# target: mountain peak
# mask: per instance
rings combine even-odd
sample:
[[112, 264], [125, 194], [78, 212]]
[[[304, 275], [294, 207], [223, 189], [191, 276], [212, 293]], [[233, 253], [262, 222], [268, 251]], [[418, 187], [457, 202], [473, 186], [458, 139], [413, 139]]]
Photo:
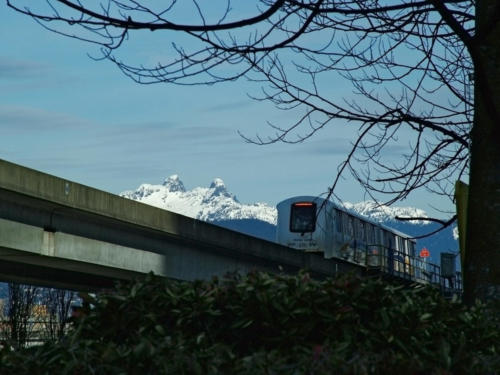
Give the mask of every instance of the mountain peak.
[[223, 180], [219, 178], [215, 178], [212, 182], [210, 186], [211, 190], [213, 188], [224, 188], [225, 190], [225, 185]]
[[183, 183], [182, 182], [177, 174], [175, 174], [165, 179], [165, 180], [163, 184], [166, 188], [168, 192], [185, 192], [186, 190]]
[[217, 197], [221, 196], [225, 197], [232, 198], [237, 201], [235, 196], [229, 193], [222, 179], [218, 178], [215, 178], [211, 184], [209, 188], [209, 192], [211, 197]]

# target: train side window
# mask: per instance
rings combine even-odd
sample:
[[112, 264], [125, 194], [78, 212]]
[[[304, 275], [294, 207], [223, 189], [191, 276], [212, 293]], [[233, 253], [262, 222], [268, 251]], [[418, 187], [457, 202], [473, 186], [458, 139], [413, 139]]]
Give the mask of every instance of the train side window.
[[360, 222], [357, 218], [353, 218], [353, 220], [354, 234], [355, 238], [360, 239]]
[[382, 230], [378, 227], [374, 226], [374, 243], [379, 246], [383, 246], [383, 241], [381, 238], [382, 234]]
[[342, 213], [341, 211], [336, 209], [335, 211], [335, 215], [336, 229], [338, 233], [341, 233], [342, 231]]
[[368, 243], [370, 244], [374, 244], [375, 241], [374, 236], [374, 228], [372, 224], [368, 223], [366, 225], [366, 238]]
[[398, 248], [397, 250], [402, 253], [405, 253], [405, 250], [403, 238], [399, 236], [397, 236], [397, 242]]
[[394, 243], [394, 239], [392, 235], [387, 231], [384, 230], [384, 235], [385, 239], [384, 244], [386, 248], [390, 249], [394, 249], [395, 245]]
[[293, 232], [305, 233], [308, 232], [314, 232], [316, 225], [316, 204], [312, 202], [296, 202], [291, 205], [290, 226], [290, 231]]
[[357, 238], [359, 237], [359, 221], [354, 216], [352, 219], [352, 226], [354, 229], [354, 237]]
[[364, 230], [363, 226], [363, 222], [357, 218], [354, 218], [355, 236], [358, 240], [363, 240], [364, 238], [364, 236], [363, 232]]
[[360, 239], [364, 242], [366, 242], [366, 236], [365, 223], [363, 221], [359, 221], [359, 225], [360, 235], [359, 234]]
[[408, 241], [409, 255], [413, 257], [415, 256], [415, 248], [414, 244], [415, 245], [413, 241], [409, 240], [406, 241]]
[[350, 234], [349, 233], [349, 216], [345, 213], [342, 214], [343, 229], [343, 233], [346, 235]]
[[347, 231], [348, 235], [352, 238], [354, 238], [354, 218], [352, 216], [348, 216], [348, 226]]
[[389, 232], [388, 232], [390, 247], [392, 250], [396, 250], [396, 240], [395, 235]]

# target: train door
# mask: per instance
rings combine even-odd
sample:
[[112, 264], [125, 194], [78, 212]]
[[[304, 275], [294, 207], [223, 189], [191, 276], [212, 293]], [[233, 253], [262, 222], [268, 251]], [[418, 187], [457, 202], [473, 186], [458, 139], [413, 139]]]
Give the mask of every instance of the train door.
[[343, 212], [340, 210], [336, 208], [333, 209], [334, 213], [334, 233], [335, 231], [334, 240], [334, 245], [333, 245], [336, 253], [335, 256], [341, 257], [342, 255], [340, 250], [342, 246], [344, 241], [343, 228]]
[[403, 238], [399, 235], [397, 235], [396, 238], [396, 242], [395, 263], [395, 270], [398, 272], [404, 273], [405, 271], [405, 256], [406, 254], [405, 239]]
[[365, 223], [358, 218], [354, 218], [355, 232], [355, 249], [354, 247], [355, 254], [355, 261], [361, 264], [366, 265], [366, 238]]
[[409, 272], [413, 279], [415, 276], [415, 270], [416, 266], [415, 261], [415, 244], [414, 240], [408, 239], [406, 239], [407, 251], [409, 262], [408, 261], [409, 268]]
[[376, 228], [372, 223], [366, 223], [366, 231], [367, 253], [367, 266], [372, 267], [379, 267], [380, 265], [379, 251], [378, 250], [376, 236], [377, 235]]
[[383, 231], [380, 227], [376, 226], [374, 226], [374, 246], [373, 248], [375, 252], [377, 252], [378, 257], [379, 261], [379, 266], [383, 268], [385, 265], [385, 252], [384, 248]]
[[342, 219], [342, 242], [339, 248], [340, 256], [345, 259], [349, 259], [352, 260], [353, 256], [353, 247], [355, 238], [354, 237], [354, 224], [352, 216], [344, 212], [341, 213]]
[[322, 245], [324, 253], [324, 257], [328, 259], [339, 255], [335, 253], [335, 249], [338, 249], [336, 244], [338, 235], [335, 228], [337, 219], [333, 205], [329, 202], [325, 202], [318, 209], [317, 217], [316, 234], [318, 240]]
[[393, 234], [389, 232], [384, 230], [384, 237], [385, 241], [384, 244], [386, 252], [387, 266], [387, 271], [390, 275], [394, 273], [394, 257], [395, 245], [394, 236]]
[[347, 215], [347, 229], [348, 251], [348, 258], [353, 261], [356, 246], [355, 231], [355, 226], [354, 217], [350, 215]]

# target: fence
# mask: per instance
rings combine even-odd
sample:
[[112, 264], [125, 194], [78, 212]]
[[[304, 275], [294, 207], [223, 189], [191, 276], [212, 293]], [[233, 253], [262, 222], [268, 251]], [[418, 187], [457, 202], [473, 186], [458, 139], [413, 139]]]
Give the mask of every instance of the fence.
[[442, 292], [446, 295], [455, 293], [460, 295], [462, 291], [462, 279], [460, 271], [452, 275], [443, 276], [439, 265], [428, 262], [424, 258], [412, 256], [402, 252], [384, 247], [378, 247], [370, 250], [366, 249], [365, 264], [368, 270], [375, 270], [389, 276], [405, 280], [426, 284], [430, 284], [440, 288]]

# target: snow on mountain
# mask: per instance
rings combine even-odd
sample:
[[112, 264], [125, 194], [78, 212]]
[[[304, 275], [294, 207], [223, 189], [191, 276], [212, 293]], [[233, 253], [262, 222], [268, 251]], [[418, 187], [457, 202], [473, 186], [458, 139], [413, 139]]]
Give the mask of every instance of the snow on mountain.
[[[344, 202], [343, 204], [345, 208], [362, 216], [367, 217], [377, 222], [385, 223], [386, 222], [394, 221], [396, 217], [400, 217], [409, 218], [413, 217], [426, 218], [428, 217], [425, 211], [414, 207], [401, 207], [381, 205], [373, 201], [366, 201], [357, 203]], [[427, 224], [430, 222], [423, 220], [418, 220], [410, 222], [413, 224]]]
[[197, 187], [191, 190], [186, 190], [178, 175], [172, 175], [166, 179], [162, 185], [142, 184], [134, 191], [127, 191], [120, 194], [121, 196], [164, 209], [190, 217], [210, 222], [226, 220], [253, 219], [264, 221], [269, 223], [275, 225], [277, 216], [276, 209], [264, 203], [246, 204], [240, 203], [235, 196], [228, 191], [222, 179], [216, 178], [208, 188], [204, 187]]

